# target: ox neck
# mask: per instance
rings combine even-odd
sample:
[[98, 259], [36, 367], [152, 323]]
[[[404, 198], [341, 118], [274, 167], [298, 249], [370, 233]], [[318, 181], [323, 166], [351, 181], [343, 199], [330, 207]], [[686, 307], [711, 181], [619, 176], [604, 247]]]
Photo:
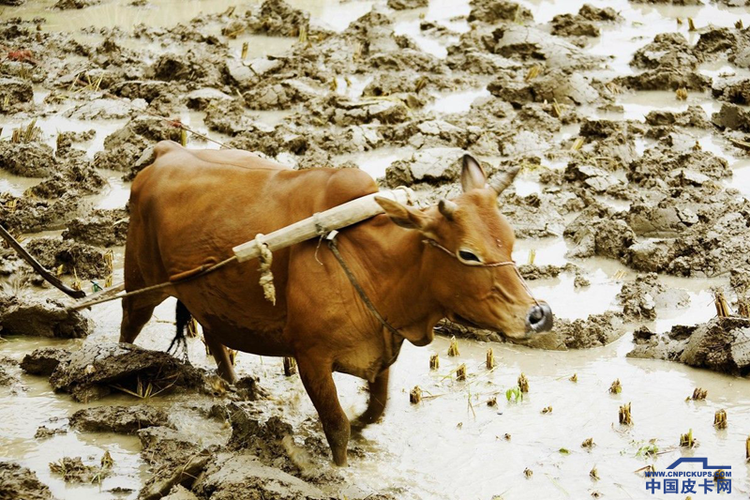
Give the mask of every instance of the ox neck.
[[423, 262], [426, 247], [422, 242], [423, 237], [417, 231], [400, 228], [382, 216], [375, 219], [372, 224], [365, 224], [347, 233], [347, 237], [357, 246], [358, 252], [345, 252], [345, 257], [380, 314], [405, 338], [416, 345], [426, 345], [433, 339], [432, 328], [445, 316], [442, 308], [432, 294], [429, 276], [425, 276]]

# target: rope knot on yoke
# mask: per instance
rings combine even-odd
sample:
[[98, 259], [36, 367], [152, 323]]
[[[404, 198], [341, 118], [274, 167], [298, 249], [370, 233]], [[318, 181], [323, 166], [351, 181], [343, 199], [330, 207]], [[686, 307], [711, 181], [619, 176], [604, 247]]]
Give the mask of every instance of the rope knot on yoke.
[[265, 299], [275, 305], [276, 301], [275, 287], [273, 281], [273, 275], [271, 269], [273, 259], [273, 255], [265, 241], [265, 235], [258, 233], [254, 240], [259, 252], [259, 256], [258, 257], [260, 265], [259, 270], [261, 274], [259, 281], [260, 286], [262, 287]]
[[330, 231], [323, 222], [320, 212], [315, 212], [312, 216], [313, 221], [316, 232], [317, 235], [321, 238], [327, 235]]

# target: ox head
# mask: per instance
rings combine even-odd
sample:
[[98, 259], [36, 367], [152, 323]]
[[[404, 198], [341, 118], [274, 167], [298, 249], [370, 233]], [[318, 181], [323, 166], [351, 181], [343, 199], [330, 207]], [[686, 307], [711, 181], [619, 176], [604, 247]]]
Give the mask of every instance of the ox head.
[[510, 339], [521, 340], [551, 329], [553, 321], [552, 311], [546, 303], [534, 300], [511, 258], [515, 238], [513, 230], [498, 208], [497, 196], [511, 184], [519, 169], [514, 167], [499, 175], [489, 184], [482, 168], [472, 156], [464, 155], [461, 176], [463, 194], [452, 200], [443, 199], [435, 206], [422, 210], [415, 209], [384, 198], [376, 199], [393, 222], [402, 227], [420, 232], [427, 246], [422, 264], [435, 297], [445, 310], [448, 318], [459, 323], [500, 332]]

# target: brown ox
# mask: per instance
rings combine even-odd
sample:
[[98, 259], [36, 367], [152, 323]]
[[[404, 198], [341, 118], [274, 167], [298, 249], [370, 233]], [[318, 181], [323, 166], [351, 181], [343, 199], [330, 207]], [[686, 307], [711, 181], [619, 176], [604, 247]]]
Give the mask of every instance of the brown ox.
[[[493, 266], [488, 264], [510, 261], [515, 234], [497, 208], [497, 193], [508, 184], [513, 176], [502, 177], [499, 187], [489, 187], [480, 165], [466, 155], [461, 177], [464, 194], [422, 211], [380, 198], [385, 213], [340, 231], [337, 241], [343, 258], [379, 313], [399, 332], [396, 336], [383, 326], [366, 307], [330, 251], [313, 240], [274, 252], [272, 269], [277, 292], [276, 306], [265, 299], [259, 284], [258, 262], [234, 263], [204, 277], [147, 295], [124, 298], [120, 341], [132, 343], [159, 303], [169, 296], [177, 297], [200, 323], [221, 375], [234, 382], [234, 373], [225, 347], [265, 356], [293, 356], [297, 360], [300, 377], [319, 414], [336, 464], [345, 465], [351, 425], [339, 403], [332, 371], [348, 373], [368, 380], [370, 393], [368, 408], [358, 421], [361, 426], [379, 420], [385, 409], [389, 367], [396, 359], [404, 339], [420, 347], [432, 342], [435, 323], [446, 317], [496, 331], [516, 340], [551, 328], [552, 315], [546, 303], [535, 303], [513, 265]], [[370, 175], [355, 169], [318, 169], [295, 171], [240, 150], [187, 150], [172, 142], [161, 142], [156, 148], [156, 161], [136, 176], [130, 198], [131, 215], [125, 258], [125, 286], [127, 291], [167, 281], [170, 276], [231, 256], [232, 247], [327, 209], [378, 190]]]

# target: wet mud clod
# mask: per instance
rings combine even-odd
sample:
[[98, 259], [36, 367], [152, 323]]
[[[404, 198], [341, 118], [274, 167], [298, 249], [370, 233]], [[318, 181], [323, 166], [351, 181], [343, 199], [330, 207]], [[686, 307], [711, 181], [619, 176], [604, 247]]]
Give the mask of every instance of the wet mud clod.
[[0, 498], [22, 498], [30, 500], [52, 500], [53, 498], [49, 487], [39, 481], [35, 473], [30, 470], [15, 463], [9, 462], [0, 462]]
[[54, 390], [71, 394], [75, 400], [84, 402], [99, 399], [115, 391], [123, 392], [139, 398], [147, 399], [171, 390], [189, 389], [202, 391], [210, 394], [215, 392], [211, 380], [214, 376], [209, 375], [204, 371], [183, 363], [164, 352], [147, 350], [133, 345], [100, 343], [95, 345], [84, 346], [81, 350], [72, 352], [68, 358], [58, 364], [50, 377], [50, 382]]
[[111, 432], [129, 434], [134, 434], [143, 428], [155, 426], [170, 426], [168, 414], [162, 409], [148, 405], [135, 405], [131, 406], [102, 406], [79, 410], [70, 417], [70, 426], [80, 431], [89, 432]]

